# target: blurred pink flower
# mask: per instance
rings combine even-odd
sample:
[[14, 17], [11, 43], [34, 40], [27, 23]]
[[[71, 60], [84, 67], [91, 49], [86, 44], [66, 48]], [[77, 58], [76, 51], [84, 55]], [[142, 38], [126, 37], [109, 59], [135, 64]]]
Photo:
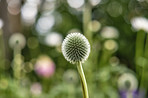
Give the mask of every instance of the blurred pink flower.
[[52, 76], [54, 74], [55, 70], [55, 65], [53, 61], [47, 56], [40, 56], [35, 65], [35, 72], [40, 76], [45, 77], [43, 78], [48, 78]]

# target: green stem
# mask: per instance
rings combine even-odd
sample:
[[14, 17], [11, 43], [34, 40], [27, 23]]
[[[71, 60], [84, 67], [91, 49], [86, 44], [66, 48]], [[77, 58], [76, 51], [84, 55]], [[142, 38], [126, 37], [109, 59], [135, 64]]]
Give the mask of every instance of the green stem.
[[[3, 33], [2, 29], [0, 29], [0, 63], [1, 61], [0, 66], [0, 72], [3, 73], [4, 73], [4, 70], [5, 66], [4, 68], [5, 64], [5, 48], [4, 44]], [[2, 68], [2, 69], [1, 70], [1, 68]]]
[[139, 75], [139, 68], [138, 65], [139, 67], [138, 63], [138, 59], [143, 56], [144, 46], [145, 37], [145, 33], [143, 31], [139, 31], [138, 33], [137, 31], [136, 45], [135, 56], [136, 70]]
[[88, 39], [90, 42], [91, 43], [92, 36], [92, 32], [89, 30], [88, 25], [90, 23], [91, 19], [92, 8], [90, 4], [89, 3], [88, 1], [87, 3], [85, 3], [83, 11], [83, 30], [84, 34]]
[[82, 66], [81, 62], [78, 62], [77, 67], [80, 77], [82, 86], [83, 94], [83, 98], [89, 98], [87, 85], [85, 77]]
[[23, 61], [22, 62], [21, 55], [21, 48], [16, 45], [14, 48], [14, 53], [13, 54], [14, 58], [13, 61], [14, 59], [13, 68], [13, 72], [14, 76], [18, 81], [21, 77], [21, 65]]
[[108, 63], [109, 59], [112, 55], [112, 51], [110, 51], [103, 49], [103, 52], [100, 59], [99, 67], [105, 67]]
[[[143, 71], [142, 74], [143, 72], [142, 77], [142, 83], [144, 84], [145, 89], [146, 93], [148, 89], [147, 81], [148, 82], [147, 76], [148, 77], [147, 73], [148, 67], [147, 68], [148, 62], [147, 63], [148, 57], [148, 34], [146, 32], [146, 40], [144, 52], [144, 56], [146, 59], [145, 58], [145, 63], [143, 64], [145, 64], [142, 71]], [[143, 82], [144, 82], [145, 83], [143, 83]]]
[[138, 32], [137, 32], [136, 45], [136, 56], [135, 54], [136, 59], [142, 56], [143, 56], [144, 44], [145, 37], [145, 33], [140, 31]]
[[148, 34], [146, 34], [146, 41], [145, 46], [143, 50], [144, 50], [143, 55], [144, 57], [142, 61], [141, 62], [142, 67], [141, 76], [140, 85], [140, 89], [144, 89], [145, 91], [146, 93], [147, 91], [148, 86], [147, 83], [148, 81], [147, 76], [148, 78], [147, 71], [148, 68], [147, 67], [148, 62], [147, 64], [148, 54]]
[[146, 41], [145, 48], [144, 55], [148, 60], [148, 34], [146, 34]]

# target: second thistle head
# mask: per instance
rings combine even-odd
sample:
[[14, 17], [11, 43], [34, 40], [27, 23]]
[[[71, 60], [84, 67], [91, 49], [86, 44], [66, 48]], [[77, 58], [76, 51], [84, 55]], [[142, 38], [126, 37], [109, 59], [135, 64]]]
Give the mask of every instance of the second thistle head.
[[90, 51], [90, 45], [88, 41], [85, 36], [80, 33], [71, 33], [67, 35], [62, 44], [62, 52], [66, 60], [73, 64], [77, 63], [78, 62], [82, 62], [82, 63], [88, 58]]

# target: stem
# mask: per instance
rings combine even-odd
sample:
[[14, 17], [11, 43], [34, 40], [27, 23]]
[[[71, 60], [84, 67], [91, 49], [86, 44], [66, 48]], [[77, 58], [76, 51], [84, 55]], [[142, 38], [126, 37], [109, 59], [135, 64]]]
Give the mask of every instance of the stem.
[[6, 72], [3, 70], [5, 70], [5, 66], [4, 68], [5, 64], [5, 48], [4, 44], [3, 33], [2, 29], [0, 29], [0, 48], [1, 46], [0, 51], [0, 63], [1, 61], [0, 66], [0, 72], [2, 73]]
[[146, 34], [146, 41], [144, 50], [143, 55], [144, 57], [142, 61], [141, 60], [142, 68], [141, 76], [140, 85], [140, 89], [145, 90], [146, 93], [147, 91], [148, 86], [147, 83], [148, 81], [147, 76], [148, 78], [147, 71], [147, 66], [148, 52], [148, 34]]
[[147, 70], [144, 68], [147, 67], [143, 65], [142, 70], [140, 83], [139, 88], [139, 92], [141, 90], [145, 92], [144, 94], [145, 98], [147, 98], [146, 95], [148, 87], [147, 89], [148, 85], [147, 84]]
[[144, 78], [144, 74], [145, 74], [144, 68], [142, 68], [142, 71], [140, 83], [140, 88], [143, 89], [144, 89], [144, 83], [145, 85], [144, 81], [145, 82]]
[[91, 43], [92, 36], [92, 32], [89, 30], [88, 25], [90, 23], [91, 19], [92, 8], [90, 4], [89, 3], [88, 1], [84, 6], [83, 13], [83, 30], [84, 34], [88, 39], [90, 42]]
[[112, 53], [112, 52], [104, 49], [102, 54], [101, 57], [99, 65], [101, 67], [105, 67], [108, 62], [110, 57], [111, 57]]
[[140, 72], [138, 65], [139, 67], [137, 60], [138, 62], [139, 57], [142, 57], [143, 56], [144, 46], [145, 34], [142, 30], [142, 32], [141, 31], [137, 32], [136, 44], [136, 48], [135, 53], [136, 51], [135, 56], [136, 70], [139, 76], [139, 70]]
[[78, 62], [77, 67], [80, 77], [82, 86], [83, 94], [83, 98], [89, 98], [87, 85], [85, 77], [82, 66], [81, 62]]
[[145, 51], [144, 55], [146, 59], [147, 58], [148, 60], [148, 34], [146, 34], [146, 40], [145, 49], [144, 53]]
[[21, 55], [21, 50], [19, 46], [18, 48], [17, 44], [14, 48], [14, 55], [13, 53], [14, 58], [13, 61], [14, 59], [13, 68], [13, 72], [14, 76], [18, 81], [21, 77], [21, 66], [22, 62]]
[[[146, 33], [146, 43], [145, 43], [144, 56], [146, 58], [146, 60], [144, 64], [145, 64], [143, 68], [142, 71], [144, 71], [142, 72], [143, 74], [142, 74], [142, 80], [141, 80], [144, 85], [145, 88], [145, 92], [147, 92], [148, 89], [148, 85], [147, 85], [148, 79], [147, 79], [148, 75], [147, 75], [147, 69], [148, 69], [147, 65], [148, 65], [147, 59], [148, 60], [148, 34]], [[143, 80], [143, 81], [142, 80]], [[143, 82], [144, 82], [144, 83]]]
[[143, 56], [144, 44], [145, 37], [145, 33], [143, 32], [139, 32], [141, 31], [137, 32], [136, 45], [136, 56], [135, 54], [136, 59], [142, 56]]

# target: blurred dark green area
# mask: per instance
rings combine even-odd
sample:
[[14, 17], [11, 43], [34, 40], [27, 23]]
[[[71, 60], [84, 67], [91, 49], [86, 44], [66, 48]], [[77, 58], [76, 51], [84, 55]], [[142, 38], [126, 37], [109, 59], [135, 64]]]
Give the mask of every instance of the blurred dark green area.
[[[148, 80], [148, 67], [144, 67], [148, 64], [147, 56], [143, 56], [146, 52], [143, 48], [147, 49], [147, 30], [145, 30], [143, 26], [148, 27], [148, 23], [144, 22], [138, 23], [142, 26], [137, 29], [134, 26], [138, 24], [132, 24], [131, 20], [136, 17], [148, 18], [148, 0], [0, 0], [0, 72], [0, 98], [83, 98], [82, 94], [80, 80], [75, 66], [66, 61], [62, 54], [61, 47], [62, 42], [66, 35], [73, 32], [79, 32], [85, 35], [88, 39], [91, 45], [91, 52], [89, 58], [83, 65], [84, 70], [88, 84], [90, 98], [146, 98], [148, 86], [147, 84]], [[136, 40], [137, 36], [140, 36], [141, 40]], [[136, 46], [141, 46], [141, 48], [136, 48]], [[143, 50], [141, 54], [140, 49]], [[137, 58], [135, 57], [137, 52]]]

